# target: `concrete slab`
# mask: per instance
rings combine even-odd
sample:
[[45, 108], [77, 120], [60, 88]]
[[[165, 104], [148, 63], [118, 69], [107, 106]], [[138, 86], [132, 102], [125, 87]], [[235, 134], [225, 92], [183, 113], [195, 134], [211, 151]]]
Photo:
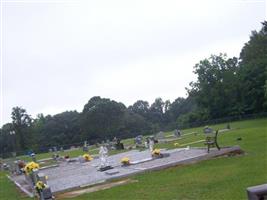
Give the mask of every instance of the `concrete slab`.
[[[238, 147], [229, 147], [227, 148], [223, 148], [219, 151], [216, 149], [212, 149], [208, 154], [206, 148], [181, 148], [169, 150], [162, 150], [161, 153], [167, 153], [171, 156], [157, 159], [151, 159], [151, 155], [149, 150], [138, 152], [140, 151], [134, 150], [118, 154], [117, 155], [113, 155], [108, 158], [109, 164], [115, 169], [109, 170], [112, 173], [102, 172], [98, 171], [96, 166], [98, 166], [100, 162], [99, 159], [95, 159], [90, 162], [82, 163], [77, 162], [71, 163], [61, 163], [59, 167], [40, 170], [43, 173], [49, 177], [47, 182], [51, 189], [53, 193], [61, 192], [66, 190], [79, 188], [85, 185], [93, 185], [108, 180], [130, 176], [134, 174], [141, 173], [146, 171], [163, 169], [168, 167], [175, 166], [181, 164], [185, 164], [192, 163], [218, 156], [226, 154], [241, 149]], [[136, 164], [124, 167], [121, 166], [121, 159], [124, 157], [129, 157], [131, 162]], [[24, 179], [24, 176], [17, 176], [12, 178], [15, 181]]]

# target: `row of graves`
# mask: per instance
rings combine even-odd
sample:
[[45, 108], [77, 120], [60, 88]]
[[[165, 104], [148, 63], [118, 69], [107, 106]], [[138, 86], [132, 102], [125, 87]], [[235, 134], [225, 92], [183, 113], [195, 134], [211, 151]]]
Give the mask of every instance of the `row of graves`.
[[145, 137], [142, 135], [137, 135], [139, 136], [135, 137], [134, 142], [137, 148], [140, 147], [145, 148], [149, 148], [149, 144], [152, 140], [154, 144], [155, 143], [162, 143], [171, 142], [177, 140], [179, 138], [181, 138], [182, 134], [180, 130], [179, 129], [175, 129], [173, 132], [173, 135], [165, 136], [165, 133], [162, 131], [159, 132], [154, 135]]
[[[72, 190], [79, 190], [91, 186], [112, 180], [130, 176], [134, 174], [141, 173], [147, 171], [163, 169], [169, 167], [183, 164], [193, 163], [197, 161], [209, 159], [232, 152], [240, 151], [239, 146], [219, 148], [221, 149], [212, 148], [207, 152], [206, 148], [190, 148], [189, 146], [185, 148], [163, 149], [155, 148], [155, 143], [159, 142], [167, 138], [160, 133], [159, 134], [145, 138], [141, 135], [136, 137], [135, 140], [136, 145], [144, 145], [146, 148], [141, 150], [135, 149], [113, 155], [109, 155], [110, 151], [114, 149], [124, 149], [123, 145], [119, 139], [115, 138], [110, 142], [99, 145], [99, 151], [97, 155], [89, 155], [87, 142], [83, 144], [84, 155], [76, 158], [59, 160], [57, 166], [51, 167], [41, 168], [36, 160], [26, 164], [24, 166], [20, 163], [20, 170], [23, 169], [23, 174], [14, 174], [9, 178], [26, 193], [32, 196], [35, 195], [44, 200], [53, 199], [57, 194]], [[181, 132], [174, 130], [173, 137], [177, 139], [182, 136]]]

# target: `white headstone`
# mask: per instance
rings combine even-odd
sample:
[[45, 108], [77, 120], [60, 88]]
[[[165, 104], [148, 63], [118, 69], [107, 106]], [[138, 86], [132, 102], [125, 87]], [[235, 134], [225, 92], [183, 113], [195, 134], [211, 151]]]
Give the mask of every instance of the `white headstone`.
[[101, 146], [100, 149], [99, 153], [100, 163], [100, 168], [102, 168], [108, 166], [108, 159], [107, 161], [108, 155], [108, 150], [105, 146]]

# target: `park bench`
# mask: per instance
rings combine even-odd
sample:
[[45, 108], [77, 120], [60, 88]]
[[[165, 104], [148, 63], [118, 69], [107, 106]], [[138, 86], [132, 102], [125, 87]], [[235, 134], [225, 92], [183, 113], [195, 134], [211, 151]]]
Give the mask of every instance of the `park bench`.
[[218, 131], [217, 129], [215, 133], [214, 132], [212, 133], [207, 134], [205, 143], [203, 144], [207, 145], [208, 149], [208, 154], [210, 149], [210, 148], [216, 146], [219, 151], [220, 149], [220, 148], [217, 141]]

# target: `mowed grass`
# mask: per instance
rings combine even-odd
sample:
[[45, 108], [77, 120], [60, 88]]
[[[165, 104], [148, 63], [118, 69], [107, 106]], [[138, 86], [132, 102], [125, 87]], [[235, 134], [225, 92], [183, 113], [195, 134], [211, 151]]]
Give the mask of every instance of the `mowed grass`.
[[[85, 194], [71, 199], [74, 200], [101, 199], [117, 199], [156, 199], [169, 200], [182, 199], [186, 200], [191, 199], [201, 199], [205, 200], [214, 199], [228, 199], [232, 200], [247, 199], [246, 192], [246, 188], [250, 186], [266, 183], [267, 179], [267, 118], [263, 119], [253, 120], [239, 122], [235, 122], [230, 124], [233, 129], [227, 132], [219, 134], [218, 138], [220, 146], [229, 146], [238, 145], [246, 152], [246, 156], [222, 157], [205, 161], [190, 165], [174, 167], [159, 171], [149, 172], [130, 177], [138, 182], [120, 186], [105, 190], [87, 194]], [[203, 132], [203, 127], [183, 130], [183, 134], [194, 132], [200, 133], [196, 136], [192, 134], [184, 136], [180, 139], [169, 143], [157, 144], [156, 147], [161, 148], [175, 148], [174, 143], [184, 144], [206, 138]], [[21, 197], [14, 186], [1, 172], [0, 199], [28, 199]], [[213, 126], [214, 130], [225, 128], [226, 124], [221, 124]], [[189, 146], [204, 146], [203, 142]], [[241, 141], [236, 140], [241, 137]]]
[[0, 199], [3, 200], [33, 200], [33, 198], [26, 197], [26, 195], [22, 194], [15, 186], [6, 176], [6, 173], [4, 172], [0, 172]]
[[[60, 156], [64, 156], [68, 155], [70, 158], [79, 157], [77, 156], [81, 156], [86, 152], [83, 152], [82, 148], [78, 148], [80, 149], [69, 150], [61, 152], [62, 151], [58, 151], [58, 153]], [[36, 154], [36, 159], [39, 160], [43, 159], [52, 158], [53, 152], [51, 153], [50, 152], [46, 153]], [[19, 159], [27, 161], [32, 161], [32, 158], [26, 155], [21, 156], [17, 157]], [[89, 154], [94, 155], [92, 154], [97, 154], [99, 150], [95, 148], [93, 148], [89, 150]]]
[[[200, 162], [199, 163], [185, 166], [179, 166], [159, 171], [149, 172], [130, 177], [139, 181], [137, 182], [97, 192], [85, 194], [72, 199], [75, 200], [98, 199], [156, 199], [169, 200], [182, 199], [186, 200], [191, 199], [199, 199], [208, 200], [219, 199], [232, 200], [247, 199], [246, 188], [250, 186], [267, 183], [267, 127], [267, 119], [259, 119], [247, 121], [231, 123], [231, 127], [236, 129], [224, 133], [219, 135], [219, 142], [221, 146], [225, 146], [240, 145], [241, 148], [246, 151], [246, 155], [229, 157], [222, 157]], [[185, 130], [189, 132], [197, 130], [202, 132], [202, 128]], [[218, 125], [223, 128], [226, 125]], [[241, 137], [241, 141], [236, 140]], [[204, 144], [198, 144], [201, 146]]]

